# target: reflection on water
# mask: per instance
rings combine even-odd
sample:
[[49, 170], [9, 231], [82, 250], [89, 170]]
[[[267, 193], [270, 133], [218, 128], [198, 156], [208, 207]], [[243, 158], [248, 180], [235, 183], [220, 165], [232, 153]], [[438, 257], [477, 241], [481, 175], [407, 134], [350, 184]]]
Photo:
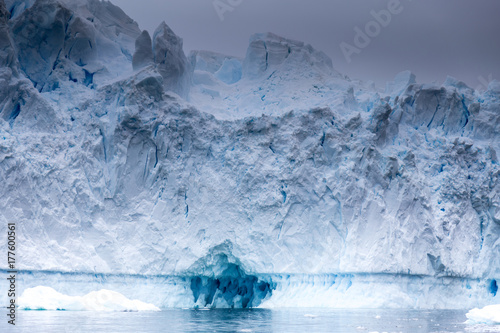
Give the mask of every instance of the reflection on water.
[[500, 332], [500, 326], [473, 326], [464, 324], [466, 311], [446, 310], [427, 311], [407, 310], [345, 310], [312, 308], [314, 309], [270, 309], [168, 310], [160, 312], [147, 312], [135, 313], [129, 312], [109, 313], [81, 312], [19, 311], [16, 328], [6, 324], [6, 320], [0, 324], [0, 332], [69, 332], [73, 333], [84, 332], [251, 332], [305, 332], [309, 333], [318, 332], [441, 332]]

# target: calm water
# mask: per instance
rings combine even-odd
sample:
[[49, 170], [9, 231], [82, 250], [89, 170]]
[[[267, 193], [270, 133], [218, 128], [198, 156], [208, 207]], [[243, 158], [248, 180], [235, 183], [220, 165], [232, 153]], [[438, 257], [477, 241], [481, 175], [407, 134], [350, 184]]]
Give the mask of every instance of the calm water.
[[7, 326], [4, 319], [0, 326], [0, 332], [34, 333], [39, 332], [69, 332], [73, 333], [82, 332], [247, 332], [304, 332], [308, 333], [319, 332], [491, 332], [500, 332], [500, 326], [473, 326], [464, 324], [466, 311], [453, 311], [441, 310], [433, 311], [371, 310], [302, 309], [280, 309], [276, 310], [260, 309], [248, 310], [166, 310], [161, 312], [147, 313], [127, 312], [111, 313], [48, 311], [18, 311], [18, 321], [15, 328]]

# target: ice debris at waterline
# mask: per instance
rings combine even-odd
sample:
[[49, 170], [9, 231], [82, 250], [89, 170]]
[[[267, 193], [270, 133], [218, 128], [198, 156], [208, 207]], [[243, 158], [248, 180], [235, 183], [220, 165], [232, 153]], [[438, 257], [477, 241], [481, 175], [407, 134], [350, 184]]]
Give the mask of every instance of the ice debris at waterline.
[[19, 299], [19, 308], [23, 310], [55, 310], [78, 311], [160, 311], [160, 309], [154, 305], [137, 300], [131, 300], [117, 292], [103, 289], [98, 291], [94, 291], [82, 296], [71, 296], [60, 293], [52, 288], [43, 286], [39, 286], [32, 288], [26, 289]]
[[490, 305], [485, 307], [481, 309], [476, 308], [469, 311], [466, 315], [467, 319], [468, 317], [467, 323], [473, 324], [477, 324], [500, 325], [500, 303], [495, 305]]

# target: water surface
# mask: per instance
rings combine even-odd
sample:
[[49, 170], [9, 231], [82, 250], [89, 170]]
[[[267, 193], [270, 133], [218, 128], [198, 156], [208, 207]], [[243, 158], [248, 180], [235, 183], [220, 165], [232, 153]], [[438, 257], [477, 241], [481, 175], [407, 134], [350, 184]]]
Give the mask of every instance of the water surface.
[[101, 332], [286, 332], [290, 333], [337, 332], [441, 332], [500, 332], [500, 326], [472, 325], [464, 324], [466, 311], [454, 310], [347, 310], [316, 308], [310, 309], [228, 309], [206, 310], [165, 310], [161, 312], [109, 312], [39, 311], [19, 311], [16, 328], [6, 324], [6, 319], [0, 326], [0, 332], [33, 333], [31, 332], [90, 332], [94, 333]]

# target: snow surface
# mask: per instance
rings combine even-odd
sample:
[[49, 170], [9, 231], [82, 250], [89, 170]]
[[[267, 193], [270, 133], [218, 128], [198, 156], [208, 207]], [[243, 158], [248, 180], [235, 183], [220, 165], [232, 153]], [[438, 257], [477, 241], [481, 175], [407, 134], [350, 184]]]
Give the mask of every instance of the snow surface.
[[[499, 301], [494, 285], [500, 278], [500, 170], [497, 152], [500, 148], [500, 82], [493, 81], [486, 92], [477, 92], [451, 77], [441, 85], [418, 83], [411, 72], [401, 73], [382, 93], [369, 84], [352, 80], [336, 72], [329, 57], [306, 44], [270, 34], [252, 35], [245, 59], [201, 51], [184, 56], [181, 39], [163, 22], [149, 40], [133, 20], [111, 3], [94, 0], [40, 0], [34, 1], [0, 0], [0, 197], [0, 233], [5, 233], [7, 222], [18, 223], [18, 269], [49, 276], [69, 271], [77, 281], [76, 274], [116, 274], [139, 289], [144, 276], [183, 277], [179, 292], [169, 301], [167, 291], [157, 306], [194, 306], [197, 293], [207, 296], [199, 302], [216, 301], [223, 306], [247, 304], [277, 306], [296, 304], [337, 306], [343, 298], [355, 305], [366, 304], [371, 287], [393, 283], [375, 304], [385, 306], [397, 298], [395, 306], [422, 307], [479, 307]], [[333, 289], [322, 294], [323, 285], [313, 283], [325, 274], [330, 284], [340, 276], [353, 275], [360, 289]], [[218, 287], [231, 278], [243, 288], [225, 293]], [[420, 287], [413, 289], [413, 283], [422, 278], [428, 281]]]
[[152, 304], [145, 303], [138, 300], [130, 300], [121, 294], [113, 291], [103, 289], [98, 291], [91, 292], [83, 296], [70, 296], [62, 294], [49, 287], [41, 286], [26, 289], [19, 298], [19, 308], [25, 310], [54, 310], [77, 311], [159, 311], [161, 310]]

